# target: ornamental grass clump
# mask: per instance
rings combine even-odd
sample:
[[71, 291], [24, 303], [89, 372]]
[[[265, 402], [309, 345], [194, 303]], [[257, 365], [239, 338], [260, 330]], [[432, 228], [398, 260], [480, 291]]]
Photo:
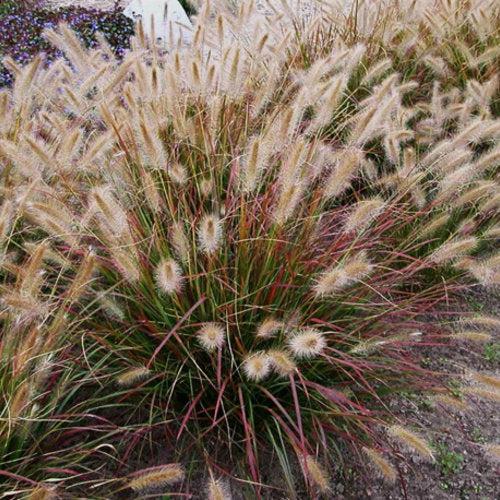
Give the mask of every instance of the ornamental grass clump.
[[[139, 29], [121, 63], [110, 56], [108, 46], [85, 50], [67, 27], [46, 35], [67, 56], [45, 69], [37, 60], [24, 68], [11, 64], [17, 76], [13, 89], [0, 93], [0, 123], [2, 276], [3, 307], [12, 321], [38, 328], [43, 321], [33, 290], [48, 290], [35, 272], [26, 284], [10, 276], [41, 243], [45, 253], [38, 260], [66, 326], [58, 350], [54, 345], [50, 373], [66, 382], [54, 396], [63, 402], [46, 410], [58, 425], [37, 455], [58, 459], [58, 489], [77, 495], [90, 486], [99, 498], [109, 497], [111, 491], [190, 491], [190, 478], [197, 471], [207, 471], [209, 498], [227, 498], [229, 484], [259, 498], [267, 488], [266, 462], [274, 458], [282, 467], [287, 494], [294, 496], [299, 472], [310, 496], [330, 492], [330, 473], [340, 462], [336, 454], [351, 449], [393, 483], [397, 457], [415, 453], [432, 462], [433, 452], [422, 433], [415, 434], [389, 413], [387, 399], [409, 391], [444, 392], [443, 377], [419, 366], [419, 349], [465, 341], [465, 336], [428, 318], [477, 274], [477, 266], [494, 265], [492, 228], [497, 227], [497, 208], [488, 204], [497, 184], [497, 160], [491, 157], [500, 134], [492, 88], [497, 80], [494, 48], [497, 6], [486, 9], [459, 2], [397, 2], [377, 17], [370, 14], [371, 2], [363, 2], [350, 14], [320, 1], [305, 19], [289, 10], [263, 13], [246, 1], [237, 12], [224, 2], [205, 2], [197, 18], [191, 47], [182, 47], [172, 38], [168, 51], [160, 51]], [[10, 461], [6, 490], [29, 488], [53, 478], [54, 465], [41, 465], [28, 474], [21, 464]], [[78, 443], [79, 458], [68, 464], [57, 451], [72, 438]], [[489, 187], [470, 203], [452, 203], [484, 181]], [[447, 23], [432, 23], [437, 11]]]

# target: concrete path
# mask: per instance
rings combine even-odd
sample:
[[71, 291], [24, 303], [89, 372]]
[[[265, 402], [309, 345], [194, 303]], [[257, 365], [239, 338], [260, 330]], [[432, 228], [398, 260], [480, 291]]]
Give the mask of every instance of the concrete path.
[[[182, 36], [184, 42], [188, 44], [192, 37], [192, 31], [188, 28], [192, 28], [192, 24], [183, 8], [178, 0], [121, 0], [120, 5], [124, 10], [124, 14], [135, 20], [142, 18], [146, 34], [151, 35], [151, 16], [154, 16], [154, 31], [157, 38], [164, 42], [168, 39], [170, 27], [173, 27], [175, 37]], [[115, 0], [46, 0], [47, 5], [57, 8], [77, 5], [88, 8], [96, 8], [104, 10], [112, 10], [115, 5]]]
[[178, 0], [132, 0], [124, 10], [124, 14], [133, 19], [142, 19], [146, 34], [151, 35], [152, 31], [151, 19], [154, 19], [154, 34], [161, 42], [166, 43], [172, 28], [174, 32], [174, 37], [181, 36], [185, 43], [189, 43], [192, 38], [192, 24], [186, 13]]

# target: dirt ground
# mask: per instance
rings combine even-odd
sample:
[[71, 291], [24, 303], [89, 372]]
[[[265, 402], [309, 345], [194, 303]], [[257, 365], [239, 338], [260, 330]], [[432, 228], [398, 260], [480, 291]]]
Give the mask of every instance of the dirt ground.
[[[368, 469], [337, 476], [330, 499], [367, 499], [386, 500], [390, 499], [433, 500], [470, 499], [487, 500], [500, 498], [500, 463], [484, 450], [484, 443], [500, 443], [500, 418], [498, 402], [477, 399], [468, 401], [468, 408], [463, 410], [433, 403], [428, 398], [417, 398], [393, 401], [392, 407], [395, 412], [414, 422], [416, 428], [422, 427], [422, 433], [437, 449], [435, 464], [420, 462], [416, 459], [408, 461], [400, 467], [404, 477], [394, 485], [384, 484], [373, 471]], [[424, 360], [426, 367], [451, 374], [458, 386], [468, 383], [466, 373], [471, 370], [500, 376], [500, 347], [497, 330], [495, 340], [487, 344], [465, 343], [444, 348], [437, 352], [435, 348], [429, 351], [430, 356]], [[466, 296], [466, 306], [483, 314], [499, 316], [500, 308], [500, 290], [493, 291], [478, 288]]]

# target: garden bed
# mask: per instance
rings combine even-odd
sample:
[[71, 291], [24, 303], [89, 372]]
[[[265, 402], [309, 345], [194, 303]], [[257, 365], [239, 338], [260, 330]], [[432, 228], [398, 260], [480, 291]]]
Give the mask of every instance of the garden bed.
[[[1, 15], [1, 49], [13, 57], [5, 63], [12, 76], [0, 93], [0, 400], [0, 494], [22, 498], [144, 498], [155, 496], [221, 499], [497, 498], [499, 376], [498, 287], [500, 282], [498, 169], [500, 160], [499, 137], [498, 6], [472, 1], [387, 3], [357, 2], [349, 13], [344, 6], [312, 0], [305, 13], [282, 1], [280, 9], [227, 8], [216, 1], [195, 19], [193, 44], [169, 39], [167, 50], [159, 50], [139, 33], [127, 50], [132, 28], [120, 12], [71, 7], [8, 5]], [[106, 32], [115, 53], [97, 32]]]

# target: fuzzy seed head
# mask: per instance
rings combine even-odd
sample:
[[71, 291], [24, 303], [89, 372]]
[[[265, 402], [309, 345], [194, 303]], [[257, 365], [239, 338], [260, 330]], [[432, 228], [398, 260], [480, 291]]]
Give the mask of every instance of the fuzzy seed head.
[[500, 330], [500, 320], [498, 317], [483, 315], [467, 318], [463, 318], [459, 321], [466, 325], [472, 325], [494, 330]]
[[500, 284], [500, 253], [489, 258], [476, 261], [471, 260], [471, 262], [466, 263], [465, 269], [482, 285], [486, 287], [493, 286]]
[[271, 371], [271, 360], [268, 354], [264, 352], [258, 352], [250, 354], [244, 359], [243, 364], [243, 370], [245, 374], [248, 379], [257, 382], [262, 380], [268, 376]]
[[150, 172], [144, 170], [141, 175], [144, 187], [144, 194], [153, 212], [157, 213], [161, 211], [162, 207], [162, 201], [154, 179]]
[[177, 162], [174, 162], [168, 165], [167, 170], [169, 176], [175, 184], [181, 185], [185, 184], [187, 180], [187, 174], [186, 170], [184, 166]]
[[0, 209], [0, 244], [8, 233], [10, 229], [13, 211], [13, 204], [7, 199], [3, 204]]
[[381, 453], [371, 448], [363, 447], [363, 451], [367, 456], [370, 461], [374, 467], [379, 473], [383, 478], [386, 481], [391, 484], [395, 482], [397, 475], [396, 471], [389, 461], [383, 457]]
[[202, 252], [208, 255], [214, 254], [220, 247], [222, 236], [222, 223], [217, 215], [213, 214], [208, 214], [203, 217], [200, 223], [198, 231], [198, 236], [199, 242]]
[[55, 488], [51, 486], [39, 485], [28, 493], [26, 497], [25, 496], [26, 500], [54, 500], [59, 498]]
[[179, 292], [182, 286], [183, 278], [180, 267], [174, 259], [166, 258], [161, 260], [156, 270], [156, 281], [158, 286], [161, 291], [167, 294], [171, 294]]
[[431, 399], [434, 403], [455, 409], [461, 411], [465, 411], [470, 408], [467, 403], [460, 399], [456, 397], [446, 394], [440, 394], [432, 397]]
[[200, 191], [203, 197], [206, 198], [209, 196], [212, 191], [214, 186], [213, 181], [211, 178], [204, 178], [200, 183]]
[[490, 333], [481, 331], [471, 330], [464, 330], [462, 331], [456, 332], [450, 335], [450, 338], [459, 341], [485, 342], [490, 341], [492, 337]]
[[105, 186], [95, 187], [92, 192], [92, 196], [96, 206], [108, 228], [112, 233], [121, 234], [128, 230], [128, 222], [126, 213], [119, 204], [109, 187]]
[[139, 367], [127, 370], [118, 376], [116, 380], [117, 384], [122, 387], [130, 387], [144, 380], [150, 376], [151, 372], [150, 370], [144, 367]]
[[344, 262], [321, 274], [313, 288], [316, 297], [328, 296], [341, 291], [356, 282], [361, 280], [369, 275], [373, 271], [373, 266], [367, 259], [366, 253], [362, 252], [348, 259]]
[[325, 493], [330, 490], [330, 486], [328, 476], [323, 468], [313, 456], [309, 455], [305, 459], [305, 468], [308, 476], [314, 484], [318, 487], [321, 492]]
[[380, 197], [376, 197], [369, 200], [365, 200], [357, 203], [348, 218], [344, 228], [347, 233], [353, 231], [358, 232], [367, 228], [374, 219], [378, 216], [385, 206], [385, 202]]
[[173, 248], [179, 259], [183, 262], [187, 262], [189, 259], [189, 241], [184, 231], [182, 224], [176, 221], [170, 228], [170, 240]]
[[128, 487], [137, 492], [144, 491], [153, 490], [177, 483], [184, 478], [184, 468], [179, 464], [170, 464], [156, 468], [135, 477], [128, 482]]
[[478, 387], [466, 387], [462, 388], [462, 392], [467, 395], [478, 398], [492, 401], [496, 403], [500, 403], [500, 390], [495, 390]]
[[271, 349], [268, 353], [273, 370], [281, 377], [287, 377], [294, 372], [298, 368], [288, 352], [285, 350]]
[[305, 186], [303, 181], [297, 180], [295, 181], [287, 181], [282, 187], [276, 208], [274, 209], [273, 217], [276, 223], [281, 226], [287, 222], [291, 218], [300, 202], [302, 200], [304, 188]]
[[206, 323], [198, 330], [197, 334], [198, 340], [204, 349], [211, 352], [224, 346], [226, 336], [224, 327], [220, 323], [209, 322], [211, 323]]
[[256, 336], [263, 339], [274, 337], [278, 332], [284, 328], [284, 323], [273, 318], [267, 318], [258, 326]]
[[471, 372], [469, 375], [474, 381], [478, 383], [489, 387], [494, 390], [500, 390], [500, 378], [493, 375], [482, 373], [475, 372]]
[[362, 159], [362, 153], [356, 149], [352, 151], [347, 151], [339, 156], [334, 168], [326, 182], [324, 190], [324, 197], [330, 199], [341, 195], [349, 188], [352, 180], [358, 171], [360, 167]]
[[208, 484], [208, 500], [231, 500], [232, 496], [226, 484], [221, 479], [216, 480], [210, 477]]
[[258, 187], [260, 178], [266, 167], [267, 158], [269, 157], [268, 146], [262, 137], [256, 137], [251, 140], [247, 148], [246, 154], [241, 166], [242, 188], [244, 192], [252, 192]]
[[289, 338], [287, 343], [294, 356], [300, 359], [303, 358], [312, 358], [320, 355], [327, 345], [327, 344], [322, 332], [313, 328], [306, 328], [301, 330], [300, 330]]
[[434, 252], [430, 257], [431, 262], [438, 264], [441, 264], [454, 261], [473, 251], [477, 246], [478, 243], [476, 237], [468, 237], [470, 238], [456, 239], [445, 243]]
[[492, 443], [488, 443], [483, 446], [484, 451], [494, 459], [498, 461], [500, 461], [500, 444]]
[[425, 225], [423, 227], [417, 235], [421, 238], [429, 237], [434, 233], [440, 228], [447, 224], [450, 219], [450, 214], [445, 213], [436, 217], [431, 220]]
[[388, 430], [388, 434], [394, 438], [402, 444], [408, 449], [415, 452], [423, 459], [434, 463], [434, 455], [432, 450], [425, 440], [418, 435], [398, 425], [393, 425]]

